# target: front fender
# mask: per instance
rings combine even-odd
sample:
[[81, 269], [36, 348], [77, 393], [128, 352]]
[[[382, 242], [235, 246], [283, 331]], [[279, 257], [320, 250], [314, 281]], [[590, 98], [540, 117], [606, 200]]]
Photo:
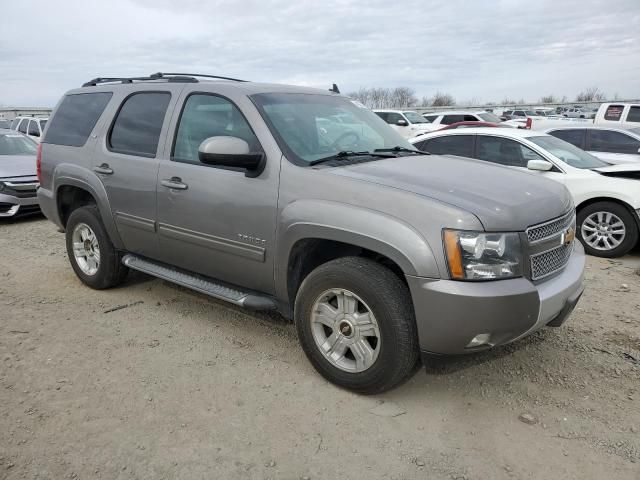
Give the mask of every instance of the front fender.
[[56, 193], [54, 198], [57, 198], [59, 189], [64, 186], [74, 186], [85, 190], [91, 194], [95, 200], [101, 215], [103, 223], [112, 242], [117, 249], [123, 249], [124, 245], [119, 235], [110, 207], [108, 196], [103, 184], [97, 175], [83, 167], [72, 164], [63, 163], [56, 166], [53, 176], [54, 180], [53, 189]]
[[367, 249], [388, 257], [400, 267], [404, 274], [432, 278], [441, 278], [432, 249], [426, 239], [412, 227], [401, 220], [378, 211], [336, 202], [321, 200], [299, 200], [288, 205], [281, 211], [278, 227], [278, 242], [275, 272], [276, 291], [278, 298], [288, 300], [287, 285], [288, 262], [291, 251], [296, 242], [305, 239], [322, 239], [336, 241]]

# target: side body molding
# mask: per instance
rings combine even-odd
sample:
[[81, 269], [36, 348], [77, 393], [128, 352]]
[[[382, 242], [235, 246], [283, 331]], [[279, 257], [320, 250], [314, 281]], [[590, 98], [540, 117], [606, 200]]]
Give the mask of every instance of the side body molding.
[[[66, 163], [57, 164], [53, 177], [55, 181], [53, 188], [56, 193], [62, 186], [74, 186], [85, 190], [91, 194], [95, 199], [102, 218], [103, 223], [111, 240], [116, 248], [121, 249], [125, 247], [119, 235], [105, 188], [99, 178], [92, 172], [85, 167]], [[56, 223], [60, 223], [60, 219], [58, 218]]]
[[293, 247], [299, 240], [315, 238], [342, 242], [371, 250], [387, 257], [396, 263], [406, 275], [433, 278], [440, 278], [440, 274], [431, 248], [425, 238], [409, 225], [396, 218], [381, 212], [347, 204], [322, 200], [299, 200], [287, 205], [280, 213], [278, 225], [278, 236], [275, 272], [276, 294], [279, 300], [292, 303], [295, 299], [289, 299], [287, 291], [287, 277], [289, 257]]

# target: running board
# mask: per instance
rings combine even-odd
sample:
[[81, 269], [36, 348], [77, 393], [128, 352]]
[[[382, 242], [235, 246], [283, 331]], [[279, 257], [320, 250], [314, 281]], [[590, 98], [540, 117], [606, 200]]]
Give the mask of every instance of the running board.
[[130, 268], [151, 275], [205, 294], [217, 299], [223, 300], [251, 310], [273, 310], [277, 308], [274, 300], [269, 297], [241, 290], [215, 282], [202, 276], [186, 272], [172, 267], [130, 254], [125, 254], [121, 263]]

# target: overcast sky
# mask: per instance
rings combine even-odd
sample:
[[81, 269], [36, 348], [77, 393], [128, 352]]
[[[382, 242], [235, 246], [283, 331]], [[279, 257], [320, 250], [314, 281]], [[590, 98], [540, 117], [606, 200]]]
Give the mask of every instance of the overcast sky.
[[221, 1], [205, 0], [19, 0], [2, 2], [0, 9], [0, 105], [53, 106], [63, 92], [97, 76], [130, 76], [162, 71], [211, 73], [260, 81], [327, 87], [336, 82], [344, 93], [370, 86], [410, 86], [420, 97], [433, 95], [436, 91], [449, 92], [458, 100], [499, 101], [506, 97], [534, 101], [546, 94], [574, 96], [586, 87], [597, 86], [608, 94], [628, 98], [640, 98], [640, 0], [533, 0], [449, 1], [251, 0]]

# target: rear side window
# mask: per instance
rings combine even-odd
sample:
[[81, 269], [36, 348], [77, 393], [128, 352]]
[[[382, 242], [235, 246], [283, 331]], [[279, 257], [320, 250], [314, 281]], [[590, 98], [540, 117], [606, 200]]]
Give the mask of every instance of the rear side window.
[[112, 92], [98, 92], [92, 93], [66, 95], [53, 117], [46, 135], [43, 141], [45, 143], [79, 147], [83, 146], [112, 96]]
[[421, 150], [429, 152], [433, 154], [445, 154], [456, 155], [466, 157], [473, 157], [473, 136], [469, 135], [452, 135], [450, 136], [445, 136], [432, 139], [426, 142], [426, 144], [422, 144]]
[[[466, 120], [464, 115], [459, 115], [455, 114], [457, 115], [444, 115], [440, 123], [446, 125], [448, 125], [459, 122]], [[475, 118], [471, 119], [475, 121]]]
[[640, 122], [640, 106], [631, 106], [626, 120], [628, 122]]
[[611, 121], [620, 121], [624, 106], [625, 105], [611, 105], [607, 107], [604, 116], [604, 120]]
[[27, 134], [27, 129], [29, 120], [27, 119], [22, 119], [18, 127], [18, 131], [24, 134]]
[[440, 116], [438, 115], [427, 115], [423, 117], [425, 118], [431, 123], [432, 123]]
[[160, 134], [171, 95], [167, 92], [143, 92], [134, 94], [126, 98], [121, 107], [114, 122], [109, 135], [108, 144], [111, 151], [139, 156], [156, 157]]
[[584, 149], [585, 147], [585, 129], [569, 129], [567, 130], [558, 130], [549, 132], [549, 134], [555, 137], [563, 140], [577, 147]]
[[28, 131], [28, 135], [39, 137], [40, 133], [37, 122], [36, 120], [32, 120], [29, 122]]
[[640, 148], [640, 141], [639, 141], [632, 137], [623, 133], [606, 130], [590, 130], [590, 151], [594, 151], [614, 153], [637, 154]]
[[476, 142], [477, 158], [486, 161], [503, 165], [518, 167], [526, 167], [529, 160], [544, 160], [541, 156], [529, 148], [511, 139], [496, 137], [478, 135]]

